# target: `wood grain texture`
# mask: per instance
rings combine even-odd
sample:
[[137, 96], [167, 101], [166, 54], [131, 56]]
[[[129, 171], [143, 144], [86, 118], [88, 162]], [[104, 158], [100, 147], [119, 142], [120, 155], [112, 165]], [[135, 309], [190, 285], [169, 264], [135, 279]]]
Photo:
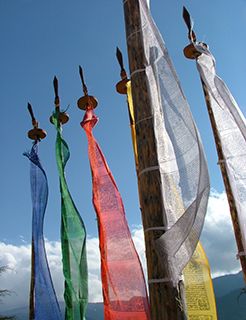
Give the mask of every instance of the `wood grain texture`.
[[[225, 158], [222, 147], [216, 123], [211, 105], [209, 94], [206, 86], [202, 79], [201, 80], [203, 89], [206, 103], [213, 133], [216, 147], [221, 171], [226, 192], [228, 200], [233, 227], [237, 245], [238, 249], [238, 252], [244, 252], [244, 249], [241, 235], [242, 231], [239, 224], [238, 214], [236, 205], [229, 179], [227, 169], [225, 163]], [[239, 257], [242, 268], [245, 284], [246, 282], [246, 256], [244, 255]]]
[[[165, 222], [163, 216], [163, 200], [161, 178], [159, 169], [142, 173], [146, 168], [158, 166], [157, 152], [155, 135], [153, 125], [152, 113], [147, 78], [144, 72], [137, 72], [131, 77], [132, 93], [134, 108], [134, 113], [136, 124], [136, 135], [138, 155], [139, 170], [139, 193], [143, 224], [145, 231], [149, 228], [165, 226]], [[182, 288], [174, 287], [171, 282], [153, 283], [149, 284], [149, 291], [152, 320], [186, 320], [184, 296]], [[124, 5], [124, 9], [128, 50], [129, 65], [131, 74], [136, 70], [145, 68], [146, 63], [144, 53], [143, 42], [140, 30], [141, 26], [139, 4], [139, 0], [127, 0]], [[148, 279], [158, 279], [169, 278], [169, 267], [167, 261], [160, 261], [155, 250], [154, 241], [162, 235], [164, 231], [149, 231], [145, 233], [146, 256], [147, 260]]]

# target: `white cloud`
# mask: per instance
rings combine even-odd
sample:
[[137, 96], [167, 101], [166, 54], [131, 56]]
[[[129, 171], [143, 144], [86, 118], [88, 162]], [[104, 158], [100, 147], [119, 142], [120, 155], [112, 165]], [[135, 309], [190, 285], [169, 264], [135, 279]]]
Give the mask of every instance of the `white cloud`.
[[[6, 309], [9, 308], [21, 306], [27, 304], [29, 291], [30, 277], [30, 256], [31, 248], [30, 244], [18, 246], [7, 244], [0, 242], [0, 265], [8, 265], [9, 269], [0, 276], [0, 288], [7, 288], [13, 292], [12, 296], [4, 298], [2, 307]], [[89, 275], [89, 301], [92, 302], [102, 301], [102, 295], [100, 270], [100, 266], [99, 243], [98, 238], [88, 238], [87, 243], [87, 252]], [[46, 240], [46, 250], [53, 281], [58, 300], [63, 300], [63, 280], [61, 258], [61, 246], [59, 241], [51, 241]], [[132, 233], [133, 238], [146, 273], [145, 258], [145, 253], [143, 235], [143, 231], [139, 228], [135, 228]]]
[[[0, 242], [0, 266], [6, 265], [9, 267], [7, 271], [0, 276], [0, 288], [5, 288], [13, 292], [13, 295], [4, 297], [1, 307], [6, 309], [26, 305], [28, 304], [28, 300], [30, 279], [30, 261], [31, 245], [24, 245], [18, 246], [7, 244]], [[97, 238], [90, 238], [87, 242], [87, 249], [89, 273], [89, 282], [90, 294], [89, 298], [91, 302], [102, 301], [100, 271], [100, 267], [99, 246]], [[53, 281], [58, 300], [63, 300], [63, 290], [64, 286], [63, 279], [61, 257], [61, 244], [57, 241], [51, 241], [46, 240], [46, 250]]]
[[145, 251], [144, 236], [143, 230], [141, 226], [138, 226], [132, 230], [132, 238], [139, 256], [143, 269], [146, 278], [147, 274], [147, 268], [145, 255]]
[[[202, 243], [209, 258], [212, 272], [214, 276], [238, 271], [240, 268], [239, 264], [235, 257], [237, 251], [234, 238], [229, 210], [225, 193], [218, 193], [214, 190], [211, 194], [208, 207], [208, 211], [204, 228], [202, 235]], [[25, 244], [17, 246], [0, 242], [0, 265], [8, 265], [9, 269], [0, 276], [0, 288], [6, 288], [15, 292], [11, 297], [4, 298], [2, 302], [1, 308], [5, 306], [12, 307], [16, 307], [27, 304], [29, 291], [30, 275], [30, 244]], [[90, 237], [87, 241], [87, 252], [89, 272], [89, 299], [91, 302], [102, 301], [100, 273], [100, 267], [99, 244], [98, 239]], [[61, 253], [60, 242], [51, 242], [46, 239], [46, 249], [52, 276], [57, 295], [59, 300], [63, 300], [63, 280], [61, 260]], [[132, 230], [132, 237], [142, 263], [145, 275], [146, 275], [146, 268], [145, 251], [143, 230], [139, 225]]]
[[30, 245], [26, 245], [16, 246], [4, 243], [0, 243], [0, 265], [2, 266], [6, 265], [10, 268], [5, 272], [1, 274], [0, 281], [0, 289], [7, 289], [14, 292], [11, 296], [6, 296], [2, 301], [3, 305], [2, 306], [3, 308], [5, 304], [18, 307], [19, 305], [26, 304], [27, 298], [27, 293], [29, 285], [30, 271], [30, 252], [31, 248]]
[[[212, 189], [209, 200], [207, 213], [201, 239], [202, 244], [205, 250], [209, 260], [212, 274], [213, 277], [231, 273], [236, 273], [241, 269], [239, 261], [236, 259], [237, 249], [231, 219], [227, 197], [225, 192], [219, 193], [216, 190]], [[145, 254], [143, 230], [138, 227], [132, 231], [133, 240], [137, 249], [146, 275], [146, 267]]]
[[[205, 250], [209, 260], [212, 274], [213, 277], [231, 273], [236, 273], [241, 269], [239, 261], [236, 259], [237, 249], [231, 219], [227, 197], [225, 192], [219, 193], [216, 190], [212, 189], [209, 200], [207, 213], [201, 239], [202, 244]], [[133, 240], [138, 251], [146, 275], [146, 265], [143, 230], [138, 227], [132, 231]]]
[[225, 192], [219, 193], [214, 190], [212, 190], [209, 201], [207, 214], [203, 231], [201, 241], [204, 247], [210, 263], [213, 276], [217, 276], [232, 273], [238, 272], [240, 270], [240, 266], [239, 262], [236, 258], [237, 251], [235, 239], [233, 231], [229, 208], [227, 198]]

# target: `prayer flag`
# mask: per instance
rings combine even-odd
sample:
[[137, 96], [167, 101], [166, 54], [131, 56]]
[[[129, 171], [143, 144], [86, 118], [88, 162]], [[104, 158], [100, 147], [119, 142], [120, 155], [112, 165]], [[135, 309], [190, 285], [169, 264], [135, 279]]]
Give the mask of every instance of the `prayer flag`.
[[84, 320], [88, 301], [88, 277], [86, 251], [86, 232], [84, 224], [78, 211], [74, 203], [68, 188], [65, 176], [65, 167], [70, 156], [69, 148], [62, 136], [62, 128], [59, 120], [59, 111], [55, 111], [52, 116], [52, 122], [57, 130], [56, 145], [56, 158], [60, 181], [61, 203], [61, 237], [62, 249], [63, 271], [65, 282], [65, 288], [64, 297], [66, 305], [65, 314], [65, 320]]
[[43, 228], [44, 218], [48, 197], [48, 185], [45, 172], [40, 162], [38, 154], [38, 140], [33, 145], [31, 151], [23, 154], [30, 160], [30, 178], [33, 209], [32, 222], [32, 268], [31, 275], [32, 273], [30, 296], [30, 310], [29, 319], [42, 320], [61, 320], [62, 318], [52, 281], [46, 254], [43, 233]]
[[104, 320], [140, 320], [149, 319], [149, 307], [144, 277], [139, 258], [133, 243], [126, 219], [122, 200], [111, 172], [107, 164], [104, 156], [100, 148], [93, 135], [92, 130], [98, 120], [92, 109], [87, 109], [85, 116], [81, 124], [86, 133], [88, 141], [88, 150], [92, 174], [93, 188], [93, 203], [97, 214], [99, 231], [100, 248], [101, 258], [101, 269], [104, 304]]

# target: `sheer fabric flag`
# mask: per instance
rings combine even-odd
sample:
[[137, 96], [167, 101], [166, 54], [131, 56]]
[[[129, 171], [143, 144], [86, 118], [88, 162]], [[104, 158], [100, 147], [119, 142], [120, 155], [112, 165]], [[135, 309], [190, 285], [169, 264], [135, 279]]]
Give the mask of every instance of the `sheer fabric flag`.
[[246, 255], [246, 165], [246, 123], [245, 118], [242, 113], [226, 85], [216, 74], [215, 65], [215, 59], [207, 48], [201, 44], [195, 44], [196, 49], [202, 54], [197, 59], [197, 67], [200, 74], [201, 78], [207, 89], [211, 106], [216, 124], [224, 157], [224, 161], [229, 179], [237, 210], [243, 246], [243, 252], [239, 252], [239, 255]]
[[140, 262], [132, 240], [125, 216], [122, 200], [112, 175], [109, 169], [103, 154], [93, 135], [92, 130], [98, 120], [94, 114], [93, 110], [87, 110], [84, 118], [81, 124], [86, 133], [88, 141], [88, 150], [92, 174], [93, 188], [93, 202], [97, 215], [98, 220], [101, 260], [101, 270], [103, 291], [104, 303], [104, 320], [136, 320], [149, 319], [149, 308], [144, 277]]
[[52, 281], [47, 259], [46, 254], [43, 233], [43, 228], [44, 218], [48, 197], [48, 185], [45, 172], [41, 165], [38, 155], [38, 143], [35, 142], [30, 152], [24, 154], [30, 161], [30, 178], [33, 209], [32, 222], [32, 263], [32, 290], [30, 300], [32, 305], [32, 301], [35, 309], [31, 310], [32, 315], [28, 318], [38, 320], [61, 320], [62, 318]]
[[[184, 269], [183, 273], [184, 277], [185, 293], [188, 319], [193, 319], [191, 318], [195, 316], [210, 317], [209, 320], [217, 320], [217, 315], [215, 299], [209, 263], [204, 250], [200, 242], [199, 241], [196, 249], [189, 262]], [[134, 151], [136, 166], [138, 168], [138, 159], [136, 139], [134, 111], [133, 106], [133, 102], [131, 88], [131, 84], [130, 80], [127, 84], [127, 93], [130, 121], [132, 136], [132, 140]]]
[[131, 131], [132, 140], [134, 155], [136, 167], [137, 174], [138, 172], [138, 154], [137, 150], [136, 133], [136, 126], [134, 114], [133, 101], [132, 96], [131, 81], [128, 81], [126, 85], [127, 89], [127, 93], [128, 109], [130, 121], [130, 125]]
[[[161, 174], [161, 185], [163, 192], [163, 225], [159, 226], [160, 230], [166, 229], [166, 232], [155, 241], [155, 248], [162, 262], [169, 264], [170, 274], [170, 280], [176, 285], [183, 269], [191, 257], [196, 247], [203, 225], [206, 211], [209, 192], [209, 180], [206, 162], [198, 131], [195, 125], [186, 99], [182, 91], [180, 84], [164, 43], [158, 30], [150, 14], [146, 0], [138, 0], [141, 14], [141, 28], [138, 33], [138, 40], [141, 35], [144, 48], [145, 65], [139, 70], [132, 70], [131, 79], [133, 90], [137, 89], [137, 74], [144, 72], [148, 81], [149, 95], [151, 99], [150, 105], [152, 116], [147, 118], [135, 111], [136, 126], [143, 121], [152, 121], [154, 129], [158, 160], [151, 168], [145, 168], [139, 172], [139, 176], [152, 170], [159, 170]], [[128, 43], [129, 49], [135, 38], [134, 33], [128, 37]]]
[[88, 302], [88, 277], [86, 251], [86, 231], [83, 222], [70, 194], [67, 184], [64, 171], [67, 162], [70, 156], [68, 145], [62, 137], [62, 129], [60, 123], [57, 121], [58, 113], [53, 113], [52, 120], [57, 130], [56, 147], [56, 154], [57, 164], [60, 180], [61, 204], [61, 236], [62, 248], [63, 270], [65, 281], [65, 288], [64, 297], [66, 305], [65, 314], [65, 318], [68, 320], [76, 320], [85, 319], [86, 310]]
[[216, 305], [213, 286], [210, 269], [209, 262], [207, 258], [204, 250], [200, 242], [199, 242], [195, 251], [190, 261], [185, 268], [183, 272], [184, 276], [185, 294], [188, 319], [202, 319], [217, 320], [217, 314]]

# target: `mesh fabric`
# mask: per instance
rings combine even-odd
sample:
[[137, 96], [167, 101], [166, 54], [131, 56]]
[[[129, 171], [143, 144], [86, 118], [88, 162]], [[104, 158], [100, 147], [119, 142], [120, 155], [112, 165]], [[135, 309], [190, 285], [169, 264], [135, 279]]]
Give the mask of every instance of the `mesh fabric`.
[[[210, 270], [209, 262], [207, 258], [204, 250], [200, 242], [198, 242], [196, 249], [191, 258], [189, 262], [186, 266], [183, 271], [185, 291], [185, 300], [186, 302], [188, 319], [204, 319], [208, 316], [210, 320], [217, 320], [217, 315], [214, 292]], [[134, 112], [131, 88], [131, 83], [130, 80], [127, 84], [127, 90], [128, 106], [129, 112], [133, 146], [136, 164], [137, 172], [138, 170], [138, 157], [136, 139], [135, 123]], [[178, 201], [178, 197], [176, 200]]]
[[134, 109], [136, 125], [144, 121], [152, 121], [155, 135], [158, 163], [153, 163], [150, 168], [143, 168], [138, 175], [144, 174], [155, 168], [160, 171], [161, 177], [160, 185], [162, 189], [163, 214], [163, 225], [155, 228], [164, 226], [167, 231], [155, 241], [155, 246], [158, 256], [169, 267], [169, 279], [176, 285], [183, 269], [191, 257], [196, 247], [203, 225], [206, 211], [209, 192], [209, 180], [206, 162], [198, 131], [195, 125], [187, 102], [161, 36], [150, 14], [146, 0], [138, 0], [140, 9], [141, 21], [141, 29], [128, 36], [128, 47], [130, 48], [134, 41], [141, 41], [144, 49], [145, 64], [141, 70], [132, 70], [131, 79], [133, 90], [137, 85], [138, 73], [142, 72], [147, 80], [150, 100], [150, 110], [151, 116], [141, 115]]
[[224, 161], [227, 171], [237, 210], [239, 223], [244, 251], [240, 254], [246, 254], [246, 172], [246, 168], [245, 164], [246, 158], [246, 123], [245, 118], [223, 80], [216, 75], [215, 64], [215, 59], [207, 48], [196, 43], [196, 48], [201, 54], [197, 59], [197, 67], [201, 77], [207, 88], [210, 102], [218, 132], [224, 157], [223, 161]]
[[32, 258], [33, 262], [31, 271], [33, 278], [33, 292], [30, 292], [31, 295], [30, 300], [34, 302], [34, 313], [29, 317], [38, 320], [61, 320], [62, 318], [52, 281], [46, 255], [43, 233], [43, 226], [44, 218], [48, 197], [48, 185], [45, 172], [41, 165], [38, 155], [38, 143], [36, 142], [29, 153], [24, 153], [24, 155], [28, 157], [30, 161], [30, 178], [33, 209], [32, 220]]
[[109, 169], [103, 154], [93, 135], [92, 130], [98, 120], [91, 109], [87, 111], [81, 124], [86, 133], [88, 141], [88, 150], [92, 174], [93, 190], [93, 203], [97, 214], [99, 231], [101, 262], [101, 270], [104, 304], [104, 320], [138, 320], [149, 319], [149, 308], [145, 283], [143, 273], [139, 259], [133, 243], [126, 219], [122, 200], [113, 177]]
[[56, 158], [60, 181], [61, 203], [61, 236], [62, 250], [63, 272], [65, 280], [65, 288], [64, 297], [66, 306], [65, 311], [65, 316], [66, 320], [81, 320], [85, 319], [85, 315], [88, 302], [88, 277], [86, 253], [86, 231], [83, 222], [70, 194], [67, 184], [64, 171], [67, 162], [70, 156], [69, 149], [67, 144], [62, 137], [62, 129], [60, 123], [57, 121], [58, 113], [53, 113], [52, 120], [57, 130], [56, 147]]
[[209, 262], [207, 258], [204, 250], [200, 242], [199, 242], [195, 251], [190, 261], [185, 268], [183, 274], [184, 274], [185, 296], [187, 311], [188, 319], [190, 320], [195, 319], [199, 320], [206, 319], [213, 320], [217, 320], [217, 313], [214, 293], [212, 280], [210, 270]]

